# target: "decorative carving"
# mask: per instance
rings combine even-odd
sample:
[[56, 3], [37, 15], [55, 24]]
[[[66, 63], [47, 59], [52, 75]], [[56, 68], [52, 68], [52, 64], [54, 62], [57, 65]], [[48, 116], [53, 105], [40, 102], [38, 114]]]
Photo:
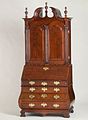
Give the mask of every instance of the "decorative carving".
[[53, 7], [49, 7], [51, 8], [53, 13], [55, 17], [62, 17], [60, 10]]
[[25, 18], [29, 17], [27, 16], [28, 14], [27, 8], [25, 8]]
[[48, 9], [47, 2], [45, 2], [45, 17], [47, 17], [47, 16], [48, 10], [47, 12]]
[[64, 10], [65, 16], [66, 19], [67, 17], [67, 7], [65, 7], [65, 12]]
[[[37, 8], [34, 12], [34, 16], [35, 18], [42, 17], [43, 17], [43, 7], [41, 7]], [[60, 10], [53, 7], [50, 7], [53, 13], [54, 17], [55, 17], [58, 18], [56, 17], [62, 18], [62, 16]], [[45, 2], [45, 17], [48, 17], [48, 9], [47, 2]], [[27, 8], [25, 8], [25, 18], [28, 18], [28, 15], [27, 17], [28, 13]], [[64, 10], [65, 16], [66, 18], [67, 16], [67, 7], [65, 7], [65, 12]]]
[[42, 17], [42, 13], [43, 9], [44, 8], [41, 7], [37, 8], [34, 12], [34, 17]]

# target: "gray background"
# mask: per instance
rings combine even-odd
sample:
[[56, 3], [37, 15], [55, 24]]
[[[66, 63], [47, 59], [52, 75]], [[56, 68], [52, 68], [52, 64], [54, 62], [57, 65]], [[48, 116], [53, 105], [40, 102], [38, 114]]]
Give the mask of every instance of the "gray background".
[[[19, 114], [18, 99], [20, 92], [20, 88], [21, 80], [20, 80], [24, 63], [24, 57], [25, 59], [24, 52], [24, 23], [22, 19], [24, 16], [24, 10], [27, 6], [29, 11], [29, 15], [31, 18], [36, 7], [44, 6], [45, 0], [0, 0], [0, 120], [6, 120], [11, 118], [11, 120], [16, 118], [17, 119], [30, 119], [28, 118], [19, 118]], [[63, 17], [64, 15], [64, 7], [67, 6], [68, 8], [68, 16], [73, 17], [72, 22], [72, 53], [73, 73], [73, 80], [75, 93], [76, 97], [75, 106], [75, 113], [71, 114], [71, 118], [68, 120], [87, 120], [87, 116], [88, 108], [87, 109], [88, 103], [88, 92], [87, 88], [88, 82], [88, 35], [88, 0], [47, 0], [49, 6], [52, 6], [57, 8], [61, 10]], [[48, 119], [52, 118], [53, 120], [53, 117], [46, 117], [40, 118], [42, 117], [36, 117], [36, 119]], [[59, 117], [55, 117], [55, 119], [65, 119], [60, 117]], [[35, 119], [35, 116], [30, 118]], [[49, 13], [49, 16], [53, 15]]]

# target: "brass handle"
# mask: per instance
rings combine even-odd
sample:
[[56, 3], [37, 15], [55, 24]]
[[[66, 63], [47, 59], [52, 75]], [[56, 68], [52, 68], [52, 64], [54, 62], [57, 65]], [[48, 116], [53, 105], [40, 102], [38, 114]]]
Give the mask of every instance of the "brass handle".
[[32, 87], [28, 89], [32, 92], [36, 91], [35, 90], [35, 89], [36, 88]]
[[47, 84], [47, 82], [42, 82], [41, 85], [46, 86]]
[[57, 108], [61, 105], [57, 104], [53, 104], [54, 109], [55, 108]]
[[42, 94], [41, 96], [42, 98], [46, 98], [47, 96], [47, 94]]
[[35, 104], [31, 103], [30, 102], [29, 107], [31, 107], [31, 108], [35, 106]]
[[45, 103], [41, 103], [42, 108], [43, 107], [46, 107], [48, 105]]
[[59, 99], [61, 97], [58, 95], [54, 95], [54, 99]]
[[29, 95], [29, 98], [32, 99], [36, 96], [35, 95], [31, 95], [33, 94]]
[[35, 81], [29, 81], [29, 82], [30, 85], [34, 85], [35, 83]]
[[61, 83], [58, 81], [54, 81], [55, 86], [56, 85], [59, 85]]
[[61, 90], [58, 88], [54, 88], [55, 93], [56, 92], [59, 92]]
[[48, 69], [49, 71], [49, 67], [43, 67], [43, 70], [47, 71]]
[[44, 93], [47, 89], [46, 87], [42, 87], [44, 88], [41, 88]]

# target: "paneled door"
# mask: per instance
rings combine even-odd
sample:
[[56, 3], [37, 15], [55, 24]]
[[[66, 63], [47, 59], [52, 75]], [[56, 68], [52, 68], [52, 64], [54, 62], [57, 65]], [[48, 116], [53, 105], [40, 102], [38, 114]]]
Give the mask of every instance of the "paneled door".
[[64, 50], [65, 44], [64, 46], [65, 41], [64, 43], [64, 36], [65, 38], [64, 33], [64, 26], [63, 22], [62, 24], [58, 21], [54, 21], [53, 23], [52, 21], [48, 27], [48, 35], [49, 45], [48, 49], [49, 53], [49, 62], [52, 64], [64, 64], [65, 60], [65, 55]]
[[28, 37], [27, 37], [29, 42], [28, 45], [29, 50], [28, 53], [28, 58], [31, 64], [32, 63], [37, 63], [42, 64], [44, 61], [44, 30], [42, 26], [31, 26], [29, 30], [28, 31]]

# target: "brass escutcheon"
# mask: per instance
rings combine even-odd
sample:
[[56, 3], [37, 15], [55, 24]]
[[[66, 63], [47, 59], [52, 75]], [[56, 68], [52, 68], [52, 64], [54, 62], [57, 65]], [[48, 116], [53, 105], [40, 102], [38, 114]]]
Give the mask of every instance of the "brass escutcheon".
[[29, 106], [30, 107], [34, 107], [36, 105], [34, 103], [30, 103]]
[[41, 85], [46, 86], [47, 84], [47, 82], [42, 82]]
[[33, 94], [29, 95], [29, 98], [32, 99], [36, 96], [35, 95], [31, 95]]
[[28, 89], [32, 92], [36, 91], [35, 90], [35, 89], [36, 88], [32, 87]]
[[53, 104], [54, 109], [55, 108], [57, 108], [61, 105], [57, 104]]
[[54, 88], [55, 93], [56, 92], [60, 91], [60, 89], [58, 88]]
[[42, 87], [44, 88], [41, 88], [44, 93], [47, 89], [46, 87]]
[[61, 97], [58, 95], [54, 95], [54, 99], [59, 99]]
[[43, 67], [43, 70], [47, 71], [48, 69], [49, 71], [49, 67]]
[[41, 96], [42, 98], [46, 98], [47, 96], [47, 94], [42, 94]]
[[48, 105], [45, 103], [41, 103], [42, 108], [43, 107], [46, 107]]
[[29, 82], [30, 85], [34, 85], [35, 83], [35, 81], [29, 81]]
[[59, 85], [61, 83], [58, 81], [54, 81], [55, 86], [56, 85]]

